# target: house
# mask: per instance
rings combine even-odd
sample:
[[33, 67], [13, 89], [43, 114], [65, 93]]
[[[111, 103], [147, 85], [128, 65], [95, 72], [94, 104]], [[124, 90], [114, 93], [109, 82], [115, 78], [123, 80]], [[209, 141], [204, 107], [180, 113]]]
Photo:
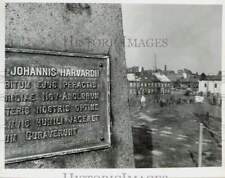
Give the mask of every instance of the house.
[[192, 90], [193, 91], [198, 91], [198, 87], [199, 83], [198, 80], [199, 82], [199, 77], [195, 75], [189, 75], [188, 77], [184, 78], [183, 77], [178, 80], [178, 82], [180, 85], [180, 87], [188, 88]]
[[157, 81], [158, 85], [156, 85], [160, 88], [160, 92], [162, 95], [166, 94], [170, 94], [171, 92], [171, 88], [172, 86], [171, 81], [166, 75], [159, 73], [153, 73], [153, 75], [158, 79], [158, 83]]
[[138, 95], [138, 89], [140, 85], [140, 78], [137, 78], [139, 77], [135, 74], [137, 73], [127, 73], [128, 86], [129, 94], [130, 96], [134, 95]]
[[204, 94], [210, 93], [213, 94], [221, 94], [221, 89], [222, 83], [221, 76], [217, 75], [213, 75], [209, 76], [205, 76], [207, 77], [203, 80], [199, 80], [198, 87], [198, 91], [203, 93]]
[[191, 78], [189, 77], [192, 75], [192, 71], [188, 69], [184, 68], [185, 69], [181, 69], [177, 71], [177, 74], [182, 75], [182, 78], [185, 79]]
[[127, 68], [127, 73], [135, 73], [140, 71], [139, 67], [137, 66], [132, 66], [134, 67]]
[[150, 71], [146, 71], [142, 70], [141, 72], [132, 73], [128, 73], [127, 75], [128, 83], [129, 96], [148, 95], [150, 96], [151, 95], [157, 96], [169, 94], [171, 93], [171, 82], [164, 74], [158, 73], [153, 73]]

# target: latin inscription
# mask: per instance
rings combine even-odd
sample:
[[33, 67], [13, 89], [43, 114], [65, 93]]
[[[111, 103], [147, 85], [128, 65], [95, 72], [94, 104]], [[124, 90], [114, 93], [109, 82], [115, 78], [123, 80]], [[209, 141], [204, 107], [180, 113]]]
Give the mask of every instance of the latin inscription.
[[[42, 64], [41, 61], [28, 63], [29, 58], [25, 59], [21, 58], [21, 64], [13, 58], [12, 62], [6, 60], [5, 79], [5, 87], [6, 91], [5, 96], [5, 126], [6, 132], [5, 139], [6, 147], [13, 148], [13, 144], [19, 150], [28, 143], [28, 153], [31, 152], [31, 155], [26, 155], [27, 151], [22, 151], [17, 154], [15, 150], [11, 150], [16, 157], [24, 156], [32, 156], [33, 153], [31, 150], [30, 144], [38, 146], [40, 141], [41, 146], [44, 144], [48, 153], [51, 149], [46, 147], [49, 139], [53, 145], [49, 145], [52, 149], [56, 150], [57, 144], [59, 143], [60, 150], [68, 149], [66, 145], [63, 146], [62, 143], [72, 144], [70, 149], [84, 147], [91, 144], [95, 145], [100, 143], [102, 138], [109, 135], [103, 135], [107, 130], [107, 123], [106, 119], [107, 115], [106, 107], [108, 85], [106, 81], [107, 71], [102, 69], [102, 59], [89, 65], [82, 64], [82, 60], [79, 60], [78, 65], [73, 60], [71, 65], [69, 60], [65, 60], [65, 64], [55, 62], [53, 66], [50, 59], [48, 63]], [[37, 150], [38, 154], [45, 153], [44, 149], [41, 151]], [[55, 57], [58, 61], [60, 57]], [[11, 157], [9, 153], [6, 157]], [[70, 143], [74, 140], [74, 144]], [[105, 66], [108, 64], [105, 62]]]
[[[72, 80], [63, 80], [59, 82], [52, 80], [47, 81], [44, 79], [33, 81], [15, 81], [5, 80], [5, 88], [9, 90], [14, 89], [39, 90], [39, 94], [31, 92], [27, 93], [19, 94], [14, 93], [5, 95], [5, 103], [31, 103], [39, 102], [38, 106], [32, 107], [29, 105], [13, 107], [5, 107], [5, 117], [12, 117], [24, 115], [25, 116], [34, 114], [36, 115], [46, 115], [66, 113], [87, 112], [92, 112], [99, 111], [99, 95], [97, 83], [96, 81], [83, 81], [88, 78], [97, 78], [101, 75], [99, 70], [90, 70], [86, 69], [78, 70], [66, 68], [62, 68], [58, 70], [56, 68], [32, 67], [27, 67], [15, 66], [10, 68], [6, 68], [6, 76], [10, 78], [14, 77], [18, 77], [22, 78], [26, 76], [30, 77], [34, 76], [43, 78], [44, 77], [80, 77], [78, 82], [76, 78]], [[61, 134], [61, 130], [54, 130], [55, 136], [51, 134], [53, 130], [47, 131], [32, 132], [28, 131], [24, 133], [25, 140], [36, 140], [67, 136], [71, 136], [76, 135], [72, 128], [67, 134]], [[6, 129], [11, 129], [30, 128], [33, 124], [33, 127], [40, 127], [44, 126], [43, 119], [36, 122], [35, 123], [32, 118], [19, 122], [12, 119], [6, 124]], [[60, 125], [63, 125], [71, 119], [70, 124], [80, 124], [88, 122], [99, 122], [100, 115], [79, 115], [70, 117], [74, 119], [62, 118], [61, 119]], [[44, 103], [54, 101], [60, 102], [65, 101], [78, 101], [76, 100], [94, 101], [91, 103], [86, 103], [70, 105], [71, 104], [42, 104]], [[14, 133], [6, 136], [6, 143], [15, 143], [16, 141], [17, 134]], [[54, 92], [54, 89], [70, 89], [67, 91]], [[81, 92], [72, 92], [77, 89], [81, 89]], [[87, 92], [83, 92], [84, 88], [89, 90]], [[51, 120], [51, 118], [46, 118], [47, 120]], [[58, 117], [57, 122], [58, 123], [60, 119]], [[52, 126], [50, 123], [48, 126]]]

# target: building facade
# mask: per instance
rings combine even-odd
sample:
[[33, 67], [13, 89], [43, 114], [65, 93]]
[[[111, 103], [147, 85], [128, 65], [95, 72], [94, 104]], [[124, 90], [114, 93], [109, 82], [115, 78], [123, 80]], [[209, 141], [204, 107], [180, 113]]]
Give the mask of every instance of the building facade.
[[209, 92], [213, 94], [221, 94], [221, 89], [222, 81], [220, 80], [203, 80], [199, 81], [198, 91], [201, 92], [203, 92], [205, 94]]
[[127, 73], [128, 84], [129, 96], [148, 95], [163, 95], [170, 94], [171, 92], [171, 82], [165, 75], [157, 73], [149, 74], [151, 73], [132, 73], [134, 74], [129, 73], [128, 75]]

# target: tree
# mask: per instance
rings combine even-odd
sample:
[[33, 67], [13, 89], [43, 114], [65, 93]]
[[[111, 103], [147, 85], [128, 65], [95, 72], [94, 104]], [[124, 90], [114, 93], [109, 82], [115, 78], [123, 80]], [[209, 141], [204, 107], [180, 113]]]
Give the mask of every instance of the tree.
[[204, 73], [203, 72], [200, 76], [200, 80], [206, 80], [206, 74]]

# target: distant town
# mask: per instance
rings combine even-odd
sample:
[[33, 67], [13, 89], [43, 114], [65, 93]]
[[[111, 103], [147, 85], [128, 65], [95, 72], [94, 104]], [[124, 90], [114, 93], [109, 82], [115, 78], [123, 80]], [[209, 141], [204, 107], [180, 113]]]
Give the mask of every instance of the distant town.
[[[127, 69], [127, 75], [129, 92], [129, 96], [131, 97], [136, 95], [155, 96], [152, 98], [154, 102], [173, 102], [171, 98], [167, 95], [173, 95], [175, 91], [182, 90], [186, 96], [194, 95], [196, 96], [194, 101], [188, 100], [184, 102], [201, 102], [201, 99], [197, 96], [212, 96], [212, 102], [216, 104], [221, 104], [221, 85], [222, 81], [221, 71], [218, 71], [217, 75], [210, 75], [203, 73], [199, 74], [198, 72], [194, 73], [190, 70], [185, 68], [176, 71], [167, 69], [167, 65], [165, 65], [164, 69], [160, 69], [156, 68], [152, 70], [147, 70], [143, 67], [138, 66], [134, 66]], [[170, 101], [167, 99], [171, 99]]]

